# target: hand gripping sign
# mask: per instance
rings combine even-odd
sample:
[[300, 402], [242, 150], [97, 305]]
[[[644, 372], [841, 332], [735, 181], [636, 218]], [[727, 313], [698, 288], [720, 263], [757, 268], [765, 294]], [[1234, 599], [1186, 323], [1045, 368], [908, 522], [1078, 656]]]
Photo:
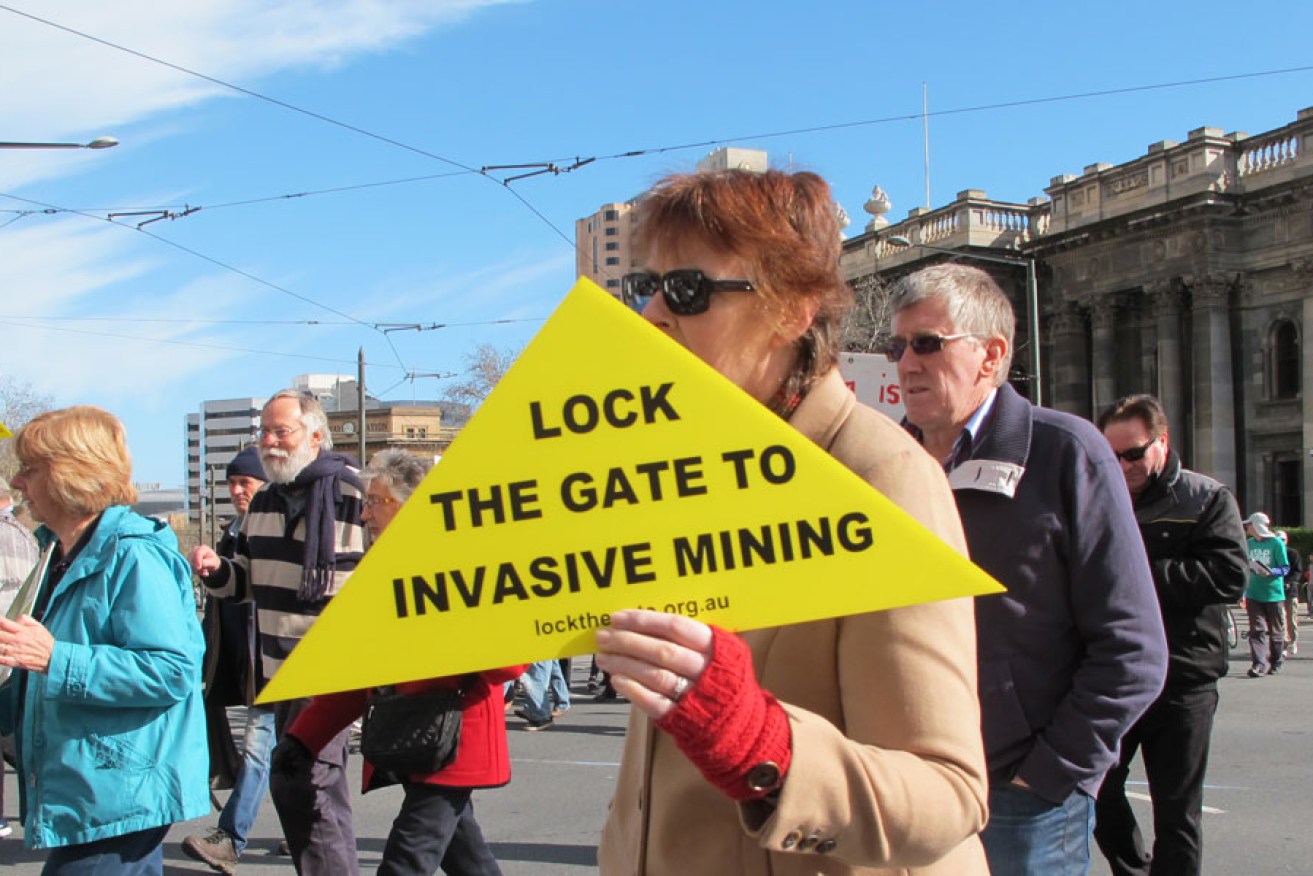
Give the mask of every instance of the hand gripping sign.
[[638, 607], [680, 613], [738, 631], [1000, 591], [993, 580], [773, 413], [593, 284], [581, 278], [391, 523], [265, 689], [261, 702], [468, 672], [593, 652], [595, 631], [619, 608]]

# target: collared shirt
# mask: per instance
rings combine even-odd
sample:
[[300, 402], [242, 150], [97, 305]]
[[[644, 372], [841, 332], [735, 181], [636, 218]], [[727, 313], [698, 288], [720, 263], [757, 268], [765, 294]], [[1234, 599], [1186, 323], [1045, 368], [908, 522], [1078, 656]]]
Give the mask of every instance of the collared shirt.
[[[946, 474], [970, 459], [994, 405], [999, 390], [995, 386], [968, 420], [963, 429], [956, 439], [948, 457], [941, 462]], [[924, 445], [924, 435], [920, 428], [912, 424], [904, 417], [902, 424], [916, 439], [920, 443]]]

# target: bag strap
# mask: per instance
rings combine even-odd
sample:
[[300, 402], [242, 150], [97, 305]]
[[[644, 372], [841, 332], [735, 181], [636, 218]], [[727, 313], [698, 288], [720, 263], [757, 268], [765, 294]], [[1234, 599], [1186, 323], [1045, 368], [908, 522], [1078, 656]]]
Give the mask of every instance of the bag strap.
[[[467, 691], [477, 677], [477, 673], [470, 673], [460, 676], [460, 681], [455, 691], [458, 696], [463, 696]], [[396, 693], [396, 685], [384, 685], [374, 687], [373, 690], [377, 695], [390, 695]]]

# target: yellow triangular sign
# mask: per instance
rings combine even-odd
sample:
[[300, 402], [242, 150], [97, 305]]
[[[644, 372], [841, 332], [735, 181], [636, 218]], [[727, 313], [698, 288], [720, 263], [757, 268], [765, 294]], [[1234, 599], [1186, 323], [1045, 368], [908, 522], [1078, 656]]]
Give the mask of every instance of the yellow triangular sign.
[[790, 426], [588, 280], [580, 280], [500, 382], [267, 686], [262, 702], [447, 675], [592, 652], [595, 631], [614, 609], [638, 606], [685, 613], [739, 631], [1001, 590], [995, 582]]
[[7, 428], [3, 422], [0, 422], [0, 439], [10, 438], [13, 437], [13, 433]]

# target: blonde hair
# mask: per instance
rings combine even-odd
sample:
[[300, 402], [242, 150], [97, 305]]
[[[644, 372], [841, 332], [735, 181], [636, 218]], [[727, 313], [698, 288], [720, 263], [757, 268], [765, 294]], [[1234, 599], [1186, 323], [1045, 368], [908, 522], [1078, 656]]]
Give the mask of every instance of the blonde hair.
[[88, 515], [98, 514], [113, 505], [131, 505], [137, 501], [137, 493], [131, 482], [131, 461], [123, 425], [116, 417], [104, 410], [90, 406], [75, 406], [40, 414], [21, 428], [15, 439], [15, 451], [24, 468], [40, 463], [46, 466], [49, 491], [54, 501], [67, 510]]

